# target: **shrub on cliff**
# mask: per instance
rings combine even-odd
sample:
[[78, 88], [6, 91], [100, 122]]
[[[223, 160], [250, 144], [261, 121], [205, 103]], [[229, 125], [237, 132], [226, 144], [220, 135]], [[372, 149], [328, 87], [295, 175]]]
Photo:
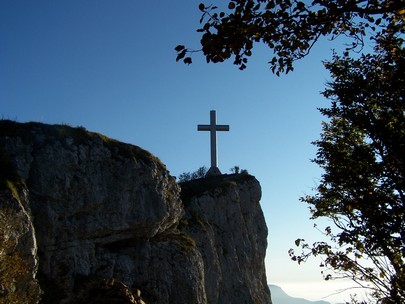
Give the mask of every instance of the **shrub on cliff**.
[[195, 171], [193, 172], [184, 172], [179, 175], [179, 179], [178, 177], [180, 183], [201, 178], [204, 178], [207, 172], [207, 168], [204, 166], [202, 166]]

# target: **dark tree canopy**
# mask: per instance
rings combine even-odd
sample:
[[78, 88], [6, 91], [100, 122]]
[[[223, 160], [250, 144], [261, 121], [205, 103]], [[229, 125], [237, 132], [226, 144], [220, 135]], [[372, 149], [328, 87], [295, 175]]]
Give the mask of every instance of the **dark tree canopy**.
[[[283, 72], [287, 73], [293, 69], [293, 61], [305, 57], [321, 36], [333, 39], [344, 34], [351, 39], [351, 43], [346, 50], [361, 49], [367, 36], [373, 39], [384, 36], [388, 33], [404, 33], [403, 23], [405, 14], [404, 1], [400, 0], [315, 0], [311, 2], [307, 1], [273, 0], [231, 0], [228, 4], [227, 9], [220, 12], [218, 6], [200, 4], [199, 9], [203, 12], [200, 21], [202, 27], [196, 31], [201, 32], [201, 50], [206, 58], [207, 62], [222, 62], [233, 57], [233, 63], [241, 69], [245, 69], [255, 43], [259, 42], [267, 45], [274, 55], [268, 60], [272, 70], [278, 75]], [[179, 44], [176, 48], [178, 61], [182, 59], [186, 63], [191, 63], [192, 59], [188, 56], [195, 51]]]

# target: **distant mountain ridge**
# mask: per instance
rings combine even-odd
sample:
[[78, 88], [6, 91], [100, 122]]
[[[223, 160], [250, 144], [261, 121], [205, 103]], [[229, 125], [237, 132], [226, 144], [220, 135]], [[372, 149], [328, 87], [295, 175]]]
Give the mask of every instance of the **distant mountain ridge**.
[[290, 296], [282, 290], [283, 289], [278, 286], [274, 285], [269, 285], [270, 290], [271, 292], [272, 304], [331, 304], [330, 302], [324, 301], [323, 300], [319, 301], [312, 301], [301, 298], [295, 298]]

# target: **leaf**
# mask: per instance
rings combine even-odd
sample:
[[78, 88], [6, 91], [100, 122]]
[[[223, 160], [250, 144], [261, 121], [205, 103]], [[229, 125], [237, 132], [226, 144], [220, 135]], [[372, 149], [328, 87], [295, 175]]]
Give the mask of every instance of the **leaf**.
[[205, 17], [206, 13], [207, 12], [204, 12], [201, 17], [199, 21], [200, 25], [202, 23]]
[[175, 48], [176, 51], [179, 52], [183, 50], [184, 48], [185, 50], [185, 46], [183, 45], [177, 45]]
[[243, 63], [239, 68], [240, 70], [244, 70], [246, 67], [245, 63], [244, 65]]
[[297, 1], [297, 9], [301, 11], [305, 9], [305, 4], [303, 2], [299, 1], [298, 3]]
[[191, 57], [187, 57], [182, 61], [186, 64], [191, 64], [192, 62], [192, 61]]
[[203, 13], [205, 10], [205, 5], [202, 3], [199, 4], [199, 8]]
[[179, 53], [178, 54], [176, 58], [176, 62], [177, 62], [183, 58], [185, 57], [186, 53], [186, 49], [183, 50]]

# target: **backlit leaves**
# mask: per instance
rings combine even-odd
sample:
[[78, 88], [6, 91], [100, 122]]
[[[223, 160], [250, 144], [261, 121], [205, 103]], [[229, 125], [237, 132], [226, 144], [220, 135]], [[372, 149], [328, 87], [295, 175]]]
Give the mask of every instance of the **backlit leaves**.
[[[364, 38], [369, 37], [374, 40], [393, 31], [403, 30], [403, 17], [404, 5], [403, 1], [390, 0], [378, 1], [352, 1], [332, 0], [322, 1], [316, 0], [311, 2], [278, 0], [274, 1], [250, 0], [227, 1], [226, 10], [218, 11], [217, 7], [212, 5], [208, 6], [202, 3], [198, 6], [202, 14], [200, 21], [201, 27], [196, 31], [201, 33], [201, 49], [207, 61], [217, 63], [233, 58], [233, 63], [242, 70], [247, 67], [248, 58], [252, 53], [254, 42], [259, 42], [265, 44], [275, 56], [269, 62], [272, 72], [278, 74], [293, 71], [293, 62], [306, 56], [321, 36], [335, 39], [342, 35], [349, 37], [352, 42], [347, 47], [347, 51], [360, 50], [365, 43]], [[177, 55], [185, 56], [182, 49]], [[186, 53], [194, 52], [187, 48]]]

